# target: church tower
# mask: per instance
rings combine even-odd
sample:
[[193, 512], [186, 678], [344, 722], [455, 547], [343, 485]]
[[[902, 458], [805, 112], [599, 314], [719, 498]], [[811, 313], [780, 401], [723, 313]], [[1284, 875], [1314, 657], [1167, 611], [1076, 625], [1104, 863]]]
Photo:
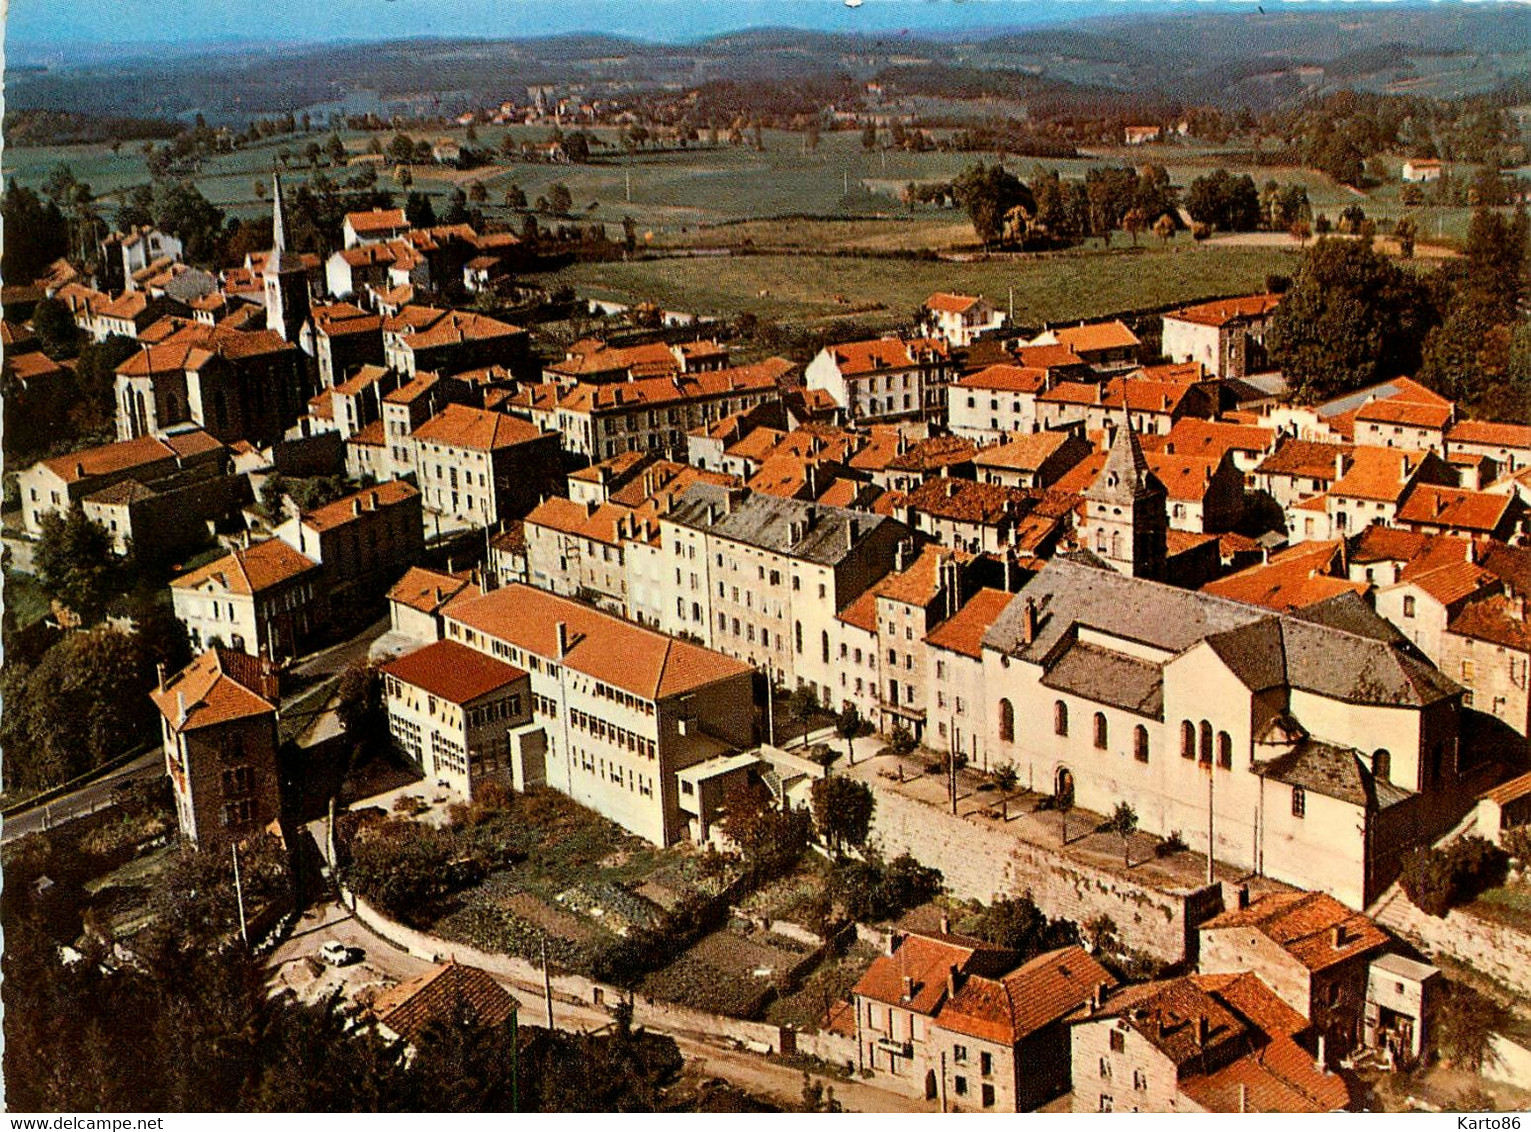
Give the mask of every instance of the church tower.
[[286, 249], [285, 224], [280, 176], [273, 172], [273, 223], [274, 245], [266, 263], [264, 273], [267, 320], [267, 328], [276, 332], [286, 341], [297, 344], [302, 326], [309, 319], [310, 307], [309, 285], [306, 271], [299, 257]]
[[1129, 576], [1160, 580], [1164, 577], [1168, 520], [1166, 489], [1149, 469], [1140, 444], [1124, 412], [1121, 424], [1113, 426], [1114, 432], [1105, 464], [1090, 489], [1085, 493], [1084, 516], [1079, 528], [1079, 543], [1116, 570]]

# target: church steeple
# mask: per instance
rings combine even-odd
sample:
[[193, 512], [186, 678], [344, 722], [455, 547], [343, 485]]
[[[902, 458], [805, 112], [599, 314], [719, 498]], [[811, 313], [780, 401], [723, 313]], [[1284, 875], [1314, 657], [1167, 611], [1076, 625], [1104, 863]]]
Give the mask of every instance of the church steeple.
[[287, 250], [284, 206], [280, 176], [273, 170], [273, 247], [267, 258], [264, 270], [267, 319], [267, 327], [289, 342], [298, 342], [301, 330], [310, 313], [310, 297], [306, 270], [300, 257]]
[[1152, 473], [1125, 408], [1120, 423], [1107, 421], [1107, 427], [1114, 430], [1105, 462], [1091, 487], [1085, 492], [1084, 515], [1079, 528], [1079, 542], [1118, 571], [1135, 577], [1162, 578], [1164, 571], [1168, 521], [1166, 488]]

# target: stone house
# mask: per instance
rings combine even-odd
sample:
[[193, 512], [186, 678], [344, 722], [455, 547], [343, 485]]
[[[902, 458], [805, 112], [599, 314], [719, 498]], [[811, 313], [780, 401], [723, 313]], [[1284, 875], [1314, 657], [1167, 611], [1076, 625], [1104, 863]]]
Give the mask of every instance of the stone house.
[[194, 649], [204, 649], [219, 641], [230, 649], [279, 661], [300, 655], [324, 628], [322, 576], [319, 565], [279, 539], [272, 539], [235, 549], [225, 556], [178, 577], [170, 583], [174, 614], [186, 627]]

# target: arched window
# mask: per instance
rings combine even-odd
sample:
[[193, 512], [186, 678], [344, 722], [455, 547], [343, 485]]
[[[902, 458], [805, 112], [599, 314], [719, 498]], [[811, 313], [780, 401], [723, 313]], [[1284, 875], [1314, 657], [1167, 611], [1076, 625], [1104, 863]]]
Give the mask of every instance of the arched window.
[[1142, 725], [1137, 725], [1134, 730], [1134, 755], [1137, 761], [1144, 763], [1149, 762], [1149, 736], [1146, 727]]
[[1106, 718], [1103, 713], [1096, 712], [1093, 719], [1093, 736], [1094, 746], [1098, 749], [1106, 749], [1108, 742], [1108, 726]]
[[999, 739], [1003, 742], [1014, 742], [1014, 711], [1012, 703], [1006, 698], [1002, 698], [999, 702], [998, 709]]
[[1110, 553], [1113, 558], [1121, 558], [1123, 554], [1122, 550], [1121, 531], [1113, 531], [1111, 537], [1111, 549]]
[[1372, 755], [1372, 769], [1374, 777], [1381, 781], [1390, 781], [1390, 767], [1391, 759], [1390, 752], [1386, 749], [1378, 749]]
[[1068, 736], [1068, 706], [1061, 700], [1055, 702], [1055, 733], [1060, 736]]
[[1218, 765], [1224, 769], [1231, 769], [1233, 762], [1233, 749], [1230, 735], [1225, 731], [1219, 731], [1217, 737], [1217, 749]]
[[1190, 759], [1195, 758], [1196, 750], [1196, 727], [1190, 720], [1184, 720], [1181, 727], [1181, 753], [1183, 758]]
[[1211, 725], [1208, 721], [1202, 720], [1199, 728], [1200, 736], [1200, 761], [1207, 764], [1211, 764], [1213, 757], [1213, 730]]
[[1104, 528], [1097, 528], [1096, 551], [1103, 554], [1107, 549], [1107, 535]]

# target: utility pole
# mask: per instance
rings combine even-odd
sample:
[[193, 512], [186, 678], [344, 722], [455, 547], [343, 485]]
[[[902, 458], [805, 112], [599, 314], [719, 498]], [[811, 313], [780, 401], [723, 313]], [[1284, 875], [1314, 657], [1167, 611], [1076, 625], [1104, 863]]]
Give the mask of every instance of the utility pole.
[[1214, 784], [1214, 766], [1210, 758], [1211, 752], [1209, 751], [1209, 760], [1207, 764], [1208, 786], [1208, 835], [1207, 858], [1207, 873], [1206, 882], [1209, 887], [1214, 883]]
[[940, 1087], [940, 1097], [941, 1111], [943, 1114], [948, 1112], [947, 1093], [946, 1052], [942, 1051], [940, 1059], [941, 1068]]
[[1013, 327], [1015, 316], [1014, 309], [1014, 288], [1012, 284], [1009, 288], [1008, 315], [1008, 321]]
[[511, 1109], [513, 1113], [519, 1112], [519, 1029], [518, 1010], [512, 1010], [510, 1020], [511, 1058]]
[[625, 187], [625, 199], [628, 204], [632, 202], [631, 189], [631, 180], [630, 171], [624, 171]]
[[768, 660], [766, 667], [767, 681], [767, 718], [768, 744], [774, 747], [774, 680], [772, 666]]
[[242, 882], [238, 849], [238, 843], [231, 843], [233, 861], [234, 877], [241, 937], [246, 947], [250, 945], [242, 889]]
[[550, 1032], [554, 1027], [553, 1006], [547, 952], [547, 942], [545, 934], [541, 942], [541, 957], [543, 974], [544, 994], [548, 1028]]
[[957, 765], [955, 748], [951, 741], [951, 732], [954, 727], [954, 717], [949, 716], [948, 727], [949, 750], [947, 756], [949, 771], [949, 788], [951, 808], [953, 815], [957, 815]]

